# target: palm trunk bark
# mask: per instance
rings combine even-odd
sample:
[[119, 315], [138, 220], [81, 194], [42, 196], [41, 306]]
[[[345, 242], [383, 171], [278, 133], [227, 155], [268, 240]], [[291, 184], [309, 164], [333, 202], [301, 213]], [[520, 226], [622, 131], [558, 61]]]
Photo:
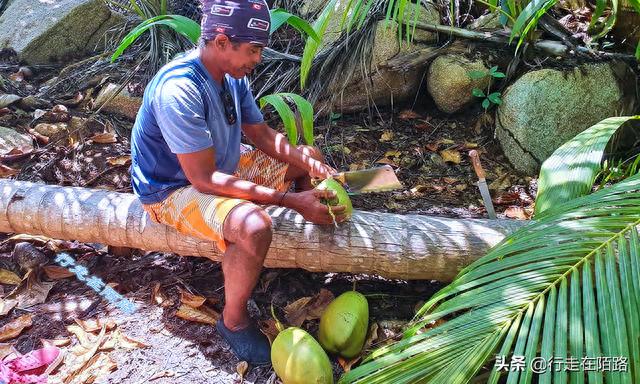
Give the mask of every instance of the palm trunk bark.
[[[312, 225], [293, 210], [272, 206], [266, 208], [274, 222], [274, 239], [265, 263], [266, 267], [299, 268], [314, 271], [376, 274], [389, 278], [451, 281], [459, 271], [476, 259], [514, 230], [523, 226], [526, 222], [507, 220], [458, 219], [415, 215], [402, 215], [356, 211], [350, 221], [337, 227]], [[0, 232], [19, 233], [47, 236], [51, 238], [101, 243], [113, 246], [174, 253], [187, 256], [198, 256], [220, 261], [222, 256], [212, 243], [180, 234], [173, 229], [151, 221], [134, 195], [103, 190], [55, 186], [0, 179]]]

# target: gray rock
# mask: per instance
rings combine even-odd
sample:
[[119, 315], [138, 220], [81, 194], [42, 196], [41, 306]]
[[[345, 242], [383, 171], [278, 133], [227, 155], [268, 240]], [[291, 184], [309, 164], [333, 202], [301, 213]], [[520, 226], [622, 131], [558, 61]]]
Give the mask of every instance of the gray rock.
[[0, 126], [0, 155], [5, 155], [14, 149], [17, 149], [23, 152], [30, 152], [33, 148], [32, 140], [29, 136], [21, 134], [12, 129]]
[[453, 113], [459, 111], [473, 101], [479, 99], [472, 95], [473, 88], [481, 88], [485, 93], [491, 79], [487, 76], [481, 79], [473, 80], [467, 75], [471, 71], [488, 71], [481, 60], [472, 61], [460, 55], [449, 55], [438, 56], [432, 63], [429, 69], [427, 77], [427, 87], [430, 94], [440, 110], [447, 113]]
[[0, 17], [0, 48], [13, 48], [18, 54], [20, 58], [31, 64], [39, 64], [51, 61], [62, 61], [76, 57], [82, 56], [91, 51], [104, 40], [103, 36], [106, 30], [119, 22], [123, 18], [111, 12], [102, 0], [52, 0], [48, 1], [32, 0], [14, 0]]
[[618, 79], [609, 63], [583, 65], [568, 71], [552, 69], [543, 69], [527, 73], [507, 88], [503, 95], [503, 103], [498, 108], [496, 115], [496, 135], [507, 157], [517, 170], [532, 175], [537, 173], [542, 163], [560, 146], [579, 133], [602, 120], [609, 117], [631, 113]]

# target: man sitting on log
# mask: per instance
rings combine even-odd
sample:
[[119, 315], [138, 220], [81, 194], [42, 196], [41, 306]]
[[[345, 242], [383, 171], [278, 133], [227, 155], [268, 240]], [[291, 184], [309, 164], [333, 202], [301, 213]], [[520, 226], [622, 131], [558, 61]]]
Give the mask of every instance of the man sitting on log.
[[[247, 77], [261, 61], [262, 50], [269, 40], [270, 18], [268, 7], [264, 0], [240, 0], [236, 2], [204, 0], [200, 47], [163, 67], [155, 76], [146, 88], [142, 105], [133, 128], [131, 145], [133, 189], [152, 219], [175, 228], [183, 233], [215, 242], [224, 255], [222, 265], [225, 281], [225, 303], [223, 314], [216, 327], [239, 359], [258, 365], [270, 363], [270, 343], [250, 319], [247, 310], [247, 302], [257, 281], [272, 238], [272, 223], [269, 215], [257, 204], [282, 206], [296, 210], [307, 220], [317, 224], [333, 224], [327, 205], [322, 204], [320, 199], [334, 197], [333, 192], [312, 190], [311, 178], [325, 178], [337, 172], [325, 164], [319, 149], [308, 146], [291, 146], [283, 135], [276, 132], [265, 123], [252, 95]], [[343, 205], [332, 209], [338, 221], [343, 221]], [[241, 144], [241, 131], [256, 148]], [[291, 183], [295, 183], [295, 192], [288, 192]]]

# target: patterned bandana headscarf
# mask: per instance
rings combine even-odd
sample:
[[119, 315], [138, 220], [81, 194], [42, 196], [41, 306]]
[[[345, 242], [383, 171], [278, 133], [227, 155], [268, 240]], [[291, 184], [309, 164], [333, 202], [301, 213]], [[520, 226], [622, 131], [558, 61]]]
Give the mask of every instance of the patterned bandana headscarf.
[[270, 15], [268, 6], [264, 0], [239, 0], [235, 1], [219, 0], [203, 0], [201, 30], [202, 37], [207, 40], [212, 39], [219, 34], [224, 34], [234, 41], [257, 43], [266, 46], [269, 40], [270, 22]]

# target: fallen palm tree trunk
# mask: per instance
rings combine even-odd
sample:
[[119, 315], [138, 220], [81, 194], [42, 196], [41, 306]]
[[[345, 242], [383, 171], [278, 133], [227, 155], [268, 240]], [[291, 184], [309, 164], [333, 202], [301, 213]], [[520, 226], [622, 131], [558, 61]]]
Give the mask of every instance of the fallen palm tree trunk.
[[[299, 268], [314, 271], [378, 274], [389, 278], [451, 280], [459, 270], [478, 258], [507, 234], [527, 223], [508, 220], [456, 219], [418, 215], [402, 215], [356, 211], [351, 221], [337, 227], [312, 225], [293, 210], [273, 206], [266, 208], [274, 222], [274, 239], [265, 263], [266, 267]], [[58, 239], [74, 240], [209, 258], [220, 261], [221, 255], [212, 243], [183, 235], [168, 227], [152, 222], [134, 195], [103, 190], [74, 187], [63, 187], [0, 179], [0, 232], [21, 233], [46, 236]]]

